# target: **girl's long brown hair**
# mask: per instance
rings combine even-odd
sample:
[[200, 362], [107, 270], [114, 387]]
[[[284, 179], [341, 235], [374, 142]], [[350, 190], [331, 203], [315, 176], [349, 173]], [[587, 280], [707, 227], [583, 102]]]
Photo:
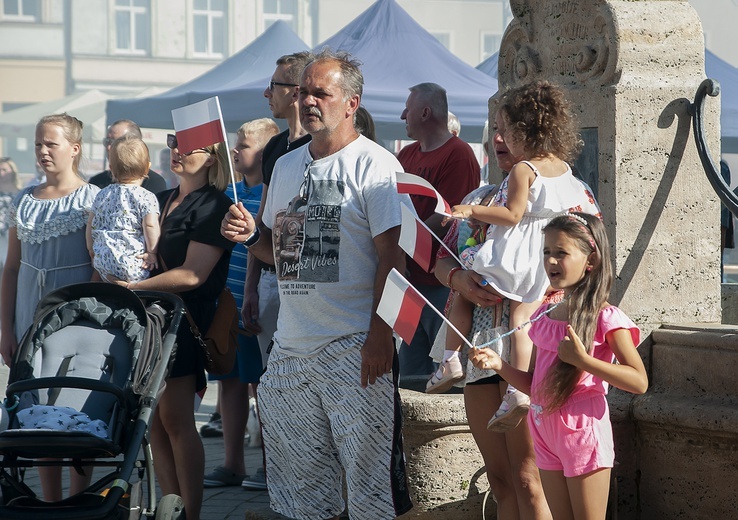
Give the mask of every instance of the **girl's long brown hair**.
[[[595, 253], [591, 265], [591, 270], [587, 272], [584, 278], [571, 294], [568, 304], [568, 321], [581, 340], [589, 355], [592, 350], [600, 311], [609, 296], [613, 281], [613, 270], [609, 252], [610, 248], [604, 226], [597, 217], [583, 213], [571, 213], [577, 218], [567, 215], [556, 217], [544, 228], [544, 232], [559, 231], [564, 233], [576, 242], [582, 252], [588, 255]], [[546, 404], [546, 410], [551, 411], [560, 408], [566, 401], [573, 391], [581, 378], [582, 370], [558, 359], [545, 376], [542, 385], [542, 391]], [[587, 224], [583, 224], [578, 218], [583, 219]]]

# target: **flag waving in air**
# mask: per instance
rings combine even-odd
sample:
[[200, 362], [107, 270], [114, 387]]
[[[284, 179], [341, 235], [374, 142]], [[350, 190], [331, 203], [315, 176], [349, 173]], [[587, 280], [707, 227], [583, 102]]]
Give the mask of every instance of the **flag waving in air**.
[[[176, 147], [179, 153], [183, 155], [219, 143], [224, 143], [225, 149], [229, 150], [226, 131], [219, 102], [219, 98], [216, 96], [187, 106], [172, 110], [172, 116], [177, 142]], [[227, 160], [233, 189], [233, 203], [238, 203], [235, 177], [232, 162]]]
[[226, 140], [225, 133], [218, 97], [216, 96], [184, 107], [172, 110], [172, 117], [178, 145], [177, 146], [179, 152], [185, 154]]
[[387, 276], [382, 296], [378, 305], [376, 312], [407, 344], [411, 342], [417, 328], [423, 309], [427, 306], [440, 316], [446, 323], [448, 327], [455, 331], [459, 336], [469, 347], [474, 348], [464, 336], [446, 319], [444, 315], [425, 299], [394, 267]]
[[402, 222], [400, 231], [399, 244], [402, 249], [421, 267], [427, 272], [431, 272], [431, 266], [433, 262], [433, 236], [430, 230], [420, 221], [415, 216], [412, 210], [405, 204], [401, 204], [402, 216]]
[[425, 196], [436, 198], [437, 202], [435, 212], [446, 216], [450, 216], [451, 210], [450, 206], [441, 195], [428, 181], [417, 175], [397, 171], [396, 176], [397, 189], [399, 193], [405, 194]]
[[399, 243], [400, 247], [422, 268], [427, 272], [431, 273], [434, 266], [435, 256], [433, 252], [433, 240], [438, 241], [459, 264], [463, 265], [461, 261], [455, 253], [436, 235], [431, 231], [425, 223], [418, 219], [413, 210], [405, 204], [401, 204], [402, 216], [402, 223], [400, 232]]

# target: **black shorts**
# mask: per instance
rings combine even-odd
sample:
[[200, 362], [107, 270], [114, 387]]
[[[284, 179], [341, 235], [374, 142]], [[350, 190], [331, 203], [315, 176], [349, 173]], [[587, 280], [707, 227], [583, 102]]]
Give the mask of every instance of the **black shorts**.
[[498, 385], [504, 381], [499, 374], [495, 374], [495, 375], [477, 380], [472, 382], [467, 383], [466, 382], [467, 386], [472, 385], [486, 385], [493, 384]]

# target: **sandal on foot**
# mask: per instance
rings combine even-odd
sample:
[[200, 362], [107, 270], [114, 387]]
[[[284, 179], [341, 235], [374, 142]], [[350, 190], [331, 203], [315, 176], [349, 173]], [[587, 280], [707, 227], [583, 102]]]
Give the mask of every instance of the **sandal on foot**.
[[427, 383], [425, 392], [430, 394], [441, 393], [447, 391], [457, 382], [464, 378], [464, 373], [460, 361], [458, 357], [452, 357], [446, 361], [442, 362], [437, 371], [435, 372]]
[[526, 416], [530, 408], [530, 400], [528, 396], [519, 391], [512, 393], [508, 393], [503, 396], [503, 402], [497, 411], [488, 423], [487, 428], [490, 431], [499, 433], [508, 431], [515, 428]]

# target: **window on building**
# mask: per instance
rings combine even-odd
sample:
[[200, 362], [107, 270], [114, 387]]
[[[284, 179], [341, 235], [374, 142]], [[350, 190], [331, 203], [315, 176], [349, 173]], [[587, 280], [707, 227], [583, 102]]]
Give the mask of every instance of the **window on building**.
[[115, 9], [116, 53], [145, 55], [150, 52], [150, 35], [151, 31], [150, 14], [150, 0], [116, 0]]
[[281, 20], [289, 24], [293, 31], [297, 32], [298, 8], [298, 0], [263, 0], [263, 21], [264, 25], [263, 29], [265, 30], [278, 20]]
[[40, 0], [0, 0], [2, 4], [2, 19], [6, 21], [33, 22], [40, 21]]
[[194, 52], [196, 56], [223, 58], [226, 54], [226, 38], [227, 34], [226, 23], [226, 0], [195, 0], [193, 14], [194, 36]]
[[501, 42], [502, 38], [502, 34], [494, 33], [483, 33], [481, 40], [481, 61], [483, 61], [492, 55], [498, 52]]
[[451, 32], [431, 32], [432, 35], [443, 44], [446, 49], [451, 50]]

